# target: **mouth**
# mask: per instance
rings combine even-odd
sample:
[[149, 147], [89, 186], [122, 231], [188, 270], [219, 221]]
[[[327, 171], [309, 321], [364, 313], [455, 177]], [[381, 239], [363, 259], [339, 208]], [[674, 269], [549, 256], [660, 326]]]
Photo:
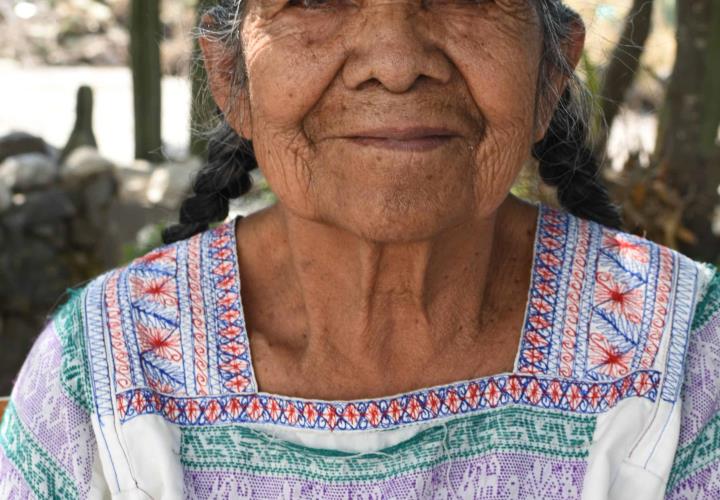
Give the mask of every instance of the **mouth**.
[[430, 151], [443, 146], [461, 136], [456, 132], [445, 128], [427, 127], [409, 127], [407, 128], [386, 128], [361, 131], [343, 137], [357, 145], [367, 147], [371, 147], [401, 151], [417, 152]]

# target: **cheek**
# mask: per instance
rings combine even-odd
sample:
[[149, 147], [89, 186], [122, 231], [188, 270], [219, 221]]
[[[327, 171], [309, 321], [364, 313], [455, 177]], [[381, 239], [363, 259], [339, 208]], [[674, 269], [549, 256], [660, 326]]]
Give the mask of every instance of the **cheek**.
[[541, 48], [539, 31], [535, 23], [504, 23], [491, 18], [475, 19], [451, 15], [444, 26], [446, 52], [457, 68], [483, 117], [484, 135], [475, 148], [475, 164], [477, 168], [474, 182], [478, 209], [482, 211], [492, 211], [506, 195], [530, 153], [534, 136], [537, 80]]
[[[332, 87], [347, 57], [348, 29], [336, 17], [318, 18], [313, 24], [269, 22], [251, 18], [244, 32], [244, 39], [249, 80], [250, 104], [254, 145], [259, 164], [273, 189], [283, 203], [294, 212], [312, 219], [328, 220], [329, 214], [340, 213], [338, 223], [371, 231], [385, 225], [389, 235], [402, 226], [407, 231], [416, 217], [418, 231], [444, 224], [472, 210], [478, 215], [489, 215], [500, 205], [530, 151], [532, 141], [534, 100], [539, 52], [531, 37], [504, 27], [493, 20], [457, 15], [427, 19], [422, 28], [455, 67], [459, 83], [449, 100], [460, 100], [482, 116], [483, 133], [477, 144], [460, 146], [447, 157], [427, 162], [423, 177], [418, 177], [418, 165], [383, 154], [359, 158], [355, 152], [335, 146], [316, 145], [310, 140], [319, 134], [308, 117], [322, 116], [324, 128], [336, 117], [347, 115], [342, 100], [327, 97], [345, 95]], [[337, 113], [327, 113], [333, 103], [337, 106]]]
[[258, 163], [273, 190], [286, 205], [312, 218], [317, 211], [312, 194], [314, 189], [311, 165], [315, 154], [302, 123], [335, 78], [344, 60], [344, 50], [340, 38], [343, 29], [336, 17], [319, 17], [311, 23], [299, 23], [292, 18], [275, 22], [268, 22], [258, 16], [250, 16], [243, 31], [243, 38], [248, 76], [253, 143]]
[[301, 23], [291, 18], [269, 23], [258, 18], [250, 19], [244, 31], [244, 43], [253, 118], [253, 124], [270, 126], [278, 130], [297, 128], [304, 118], [321, 97], [336, 75], [344, 60], [344, 50], [341, 42], [342, 24], [336, 16], [321, 16], [309, 23]]
[[488, 127], [496, 129], [504, 129], [533, 126], [538, 71], [541, 51], [540, 35], [537, 25], [530, 23], [523, 24], [504, 22], [490, 18], [478, 19], [448, 16], [443, 29], [447, 53], [462, 76], [473, 99], [482, 113]]

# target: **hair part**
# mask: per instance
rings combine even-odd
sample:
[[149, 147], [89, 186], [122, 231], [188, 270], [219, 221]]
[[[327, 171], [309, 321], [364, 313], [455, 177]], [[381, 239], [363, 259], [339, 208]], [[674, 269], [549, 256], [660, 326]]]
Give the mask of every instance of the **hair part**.
[[[540, 178], [546, 184], [556, 189], [558, 201], [563, 208], [572, 214], [617, 229], [623, 224], [618, 206], [612, 203], [608, 190], [600, 180], [600, 164], [591, 145], [589, 125], [590, 108], [587, 90], [577, 77], [563, 50], [563, 46], [573, 34], [572, 29], [581, 20], [578, 14], [558, 0], [533, 0], [541, 24], [543, 37], [543, 52], [539, 77], [536, 116], [551, 101], [555, 106], [549, 126], [543, 139], [532, 147], [532, 156], [537, 160]], [[208, 229], [211, 223], [225, 221], [229, 212], [229, 201], [247, 193], [252, 187], [251, 172], [257, 165], [251, 142], [237, 134], [224, 119], [218, 109], [214, 117], [216, 125], [208, 135], [208, 162], [197, 173], [193, 186], [193, 193], [181, 205], [179, 223], [163, 230], [163, 242], [170, 243], [185, 239]], [[245, 2], [238, 0], [220, 0], [217, 5], [209, 9], [204, 17], [212, 22], [203, 22], [197, 34], [223, 43], [236, 62], [230, 76], [233, 88], [240, 90], [246, 86], [247, 74], [241, 39]], [[554, 95], [553, 78], [559, 74], [565, 76], [569, 81], [561, 95]]]

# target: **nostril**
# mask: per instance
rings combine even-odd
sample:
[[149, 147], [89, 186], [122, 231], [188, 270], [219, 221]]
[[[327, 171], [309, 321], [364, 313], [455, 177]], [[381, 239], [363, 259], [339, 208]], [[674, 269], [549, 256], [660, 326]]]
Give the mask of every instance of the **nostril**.
[[383, 86], [381, 82], [376, 78], [371, 78], [361, 83], [357, 88], [357, 90], [369, 90], [379, 88]]

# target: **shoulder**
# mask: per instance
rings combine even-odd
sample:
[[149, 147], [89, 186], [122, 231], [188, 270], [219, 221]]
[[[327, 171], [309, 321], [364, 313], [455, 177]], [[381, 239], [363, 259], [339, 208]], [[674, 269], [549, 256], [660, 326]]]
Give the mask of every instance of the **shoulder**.
[[150, 412], [167, 397], [178, 398], [233, 392], [241, 392], [253, 386], [240, 292], [234, 223], [227, 223], [186, 240], [159, 248], [123, 267], [112, 271], [93, 281], [87, 288], [85, 306], [86, 337], [96, 400], [102, 413], [120, 413], [121, 417]]
[[94, 466], [97, 456], [97, 445], [92, 424], [93, 405], [82, 328], [82, 306], [85, 291], [79, 290], [71, 293], [69, 298], [36, 340], [18, 375], [0, 427], [0, 474], [3, 491], [14, 491], [18, 498], [84, 498], [105, 487]]
[[[716, 268], [712, 265], [696, 261], [675, 250], [637, 235], [611, 228], [561, 212], [550, 209], [552, 223], [563, 228], [557, 231], [567, 240], [563, 246], [565, 253], [564, 263], [574, 271], [583, 270], [592, 274], [594, 295], [593, 306], [607, 305], [629, 322], [640, 325], [655, 320], [655, 325], [664, 327], [681, 322], [689, 329], [694, 316], [696, 306], [703, 300], [716, 274]], [[541, 242], [536, 251], [543, 251]]]
[[720, 393], [720, 275], [714, 267], [707, 266], [713, 271], [695, 310], [686, 355], [683, 386], [681, 396], [681, 416], [679, 440], [673, 468], [668, 484], [668, 498], [717, 498], [720, 494]]
[[519, 370], [534, 373], [550, 373], [566, 377], [604, 381], [630, 377], [650, 377], [662, 392], [662, 399], [671, 402], [677, 399], [682, 380], [685, 353], [695, 310], [714, 274], [710, 266], [696, 262], [673, 250], [636, 235], [614, 229], [541, 205], [535, 248], [535, 254], [526, 329], [531, 335], [524, 344]]

